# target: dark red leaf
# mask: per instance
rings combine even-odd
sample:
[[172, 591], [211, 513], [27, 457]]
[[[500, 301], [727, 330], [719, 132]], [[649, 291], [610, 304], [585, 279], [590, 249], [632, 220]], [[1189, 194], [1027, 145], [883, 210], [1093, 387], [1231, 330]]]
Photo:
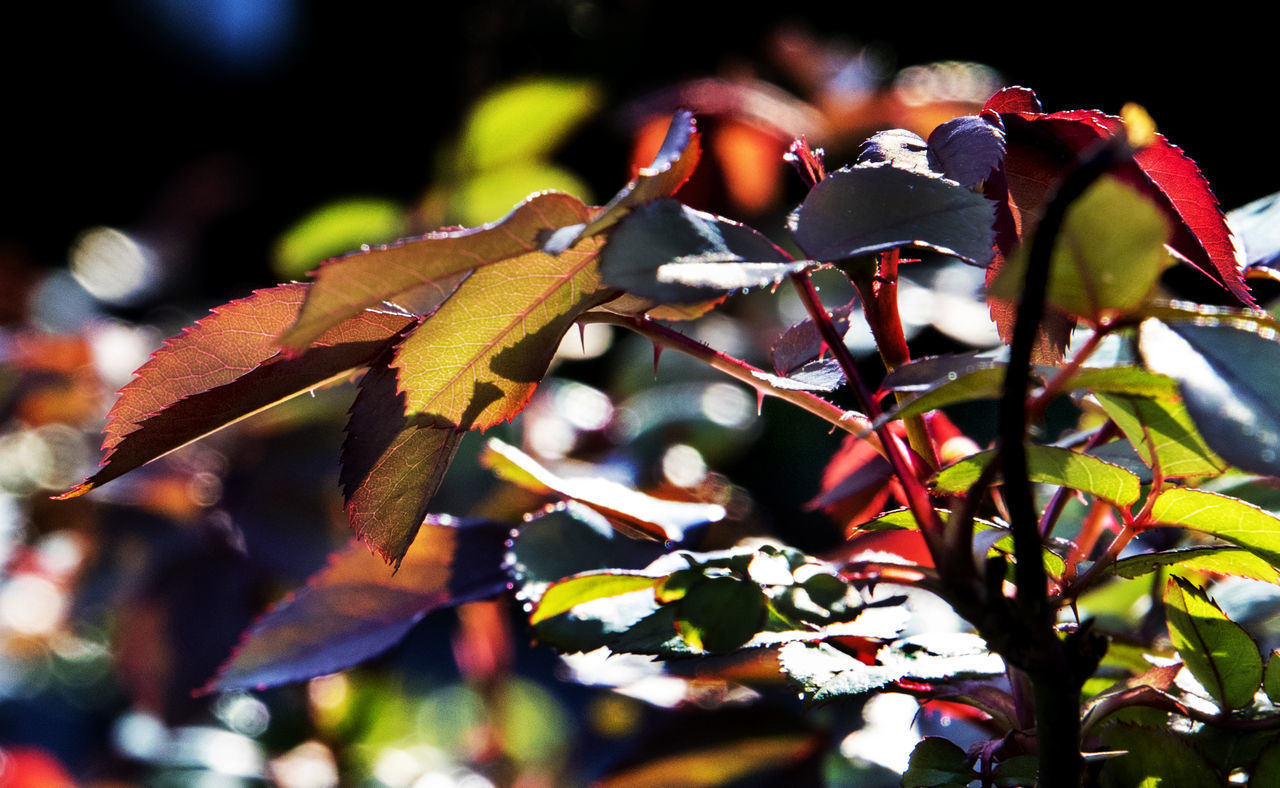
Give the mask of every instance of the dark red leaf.
[[1028, 88], [1017, 86], [1011, 86], [1001, 90], [991, 97], [983, 108], [983, 112], [992, 112], [997, 114], [1014, 113], [1042, 113], [1042, 107], [1034, 91]]
[[395, 575], [358, 541], [332, 554], [328, 566], [309, 579], [306, 587], [279, 603], [246, 632], [239, 647], [204, 690], [208, 692], [266, 688], [339, 671], [380, 654], [398, 642], [422, 617], [433, 610], [502, 594], [507, 580], [501, 567], [509, 526], [487, 521], [456, 521], [451, 518], [433, 518], [423, 525]]
[[164, 343], [121, 391], [107, 418], [103, 444], [106, 454], [99, 472], [60, 498], [76, 496], [234, 422], [298, 394], [347, 375], [369, 363], [414, 318], [394, 311], [362, 310], [322, 332], [308, 350], [290, 359], [277, 348], [276, 337], [295, 320], [310, 286], [293, 283], [254, 292], [251, 296], [215, 308], [210, 315]]
[[354, 530], [386, 561], [398, 565], [409, 548], [466, 430], [425, 416], [405, 416], [405, 395], [397, 390], [396, 372], [387, 365], [390, 351], [373, 366], [360, 383], [360, 391], [352, 405], [341, 455], [340, 478], [349, 519]]

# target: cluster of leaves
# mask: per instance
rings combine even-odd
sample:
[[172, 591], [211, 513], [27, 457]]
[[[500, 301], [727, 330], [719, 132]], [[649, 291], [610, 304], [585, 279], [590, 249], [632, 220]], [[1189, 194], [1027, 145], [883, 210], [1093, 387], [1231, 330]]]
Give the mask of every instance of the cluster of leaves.
[[[386, 650], [432, 609], [503, 594], [512, 585], [536, 639], [565, 653], [639, 654], [671, 663], [768, 659], [815, 704], [884, 689], [962, 706], [989, 737], [967, 751], [942, 739], [925, 739], [912, 757], [903, 785], [1078, 783], [1087, 766], [1112, 785], [1155, 776], [1211, 785], [1239, 773], [1262, 785], [1280, 768], [1280, 749], [1266, 735], [1280, 725], [1280, 669], [1209, 594], [1222, 576], [1280, 581], [1280, 518], [1246, 499], [1280, 471], [1279, 325], [1255, 304], [1244, 274], [1266, 277], [1276, 256], [1274, 199], [1237, 213], [1242, 247], [1195, 164], [1134, 114], [1124, 120], [1095, 111], [1043, 112], [1030, 90], [1010, 87], [992, 98], [980, 114], [947, 121], [925, 139], [901, 130], [874, 134], [854, 165], [827, 174], [822, 155], [799, 139], [788, 155], [812, 188], [789, 218], [790, 240], [776, 243], [748, 226], [691, 208], [672, 197], [696, 167], [701, 147], [692, 114], [676, 113], [658, 156], [602, 208], [555, 191], [531, 195], [500, 221], [363, 249], [320, 266], [310, 284], [284, 284], [227, 304], [163, 346], [136, 374], [109, 415], [101, 470], [65, 496], [78, 495], [277, 402], [334, 382], [359, 378], [342, 449], [341, 483], [352, 528], [396, 573], [353, 542], [302, 590], [258, 621], [208, 689], [266, 687], [337, 671]], [[710, 552], [672, 551], [691, 527], [727, 517], [716, 503], [662, 500], [599, 478], [565, 477], [493, 439], [482, 459], [498, 476], [552, 503], [516, 525], [427, 514], [463, 435], [511, 420], [526, 406], [570, 327], [594, 322], [622, 326], [800, 408], [849, 433], [814, 502], [846, 527], [850, 545], [837, 556], [813, 557], [779, 543], [754, 541]], [[987, 269], [989, 307], [1009, 351], [912, 359], [898, 314], [897, 276], [910, 257], [956, 259]], [[663, 321], [698, 318], [737, 293], [790, 280], [811, 316], [777, 339], [772, 374], [688, 338]], [[843, 340], [856, 304], [822, 305], [809, 276], [833, 268], [851, 282], [889, 373], [874, 392], [862, 381]], [[1154, 588], [1151, 611], [1164, 622], [1143, 639], [1108, 625], [1098, 595], [1114, 587]], [[874, 593], [881, 583], [940, 595], [977, 633], [910, 633], [910, 609], [902, 595]], [[1241, 305], [1230, 308], [1161, 300], [1161, 272], [1179, 264], [1198, 271]], [[1000, 438], [985, 449], [964, 436], [940, 408], [1002, 398]], [[1074, 429], [1045, 441], [1044, 415], [1051, 404], [1071, 408]], [[896, 555], [859, 550], [865, 539], [887, 531], [902, 536]], [[782, 747], [786, 758], [810, 746], [808, 739]], [[1127, 582], [1152, 574], [1154, 587]]]

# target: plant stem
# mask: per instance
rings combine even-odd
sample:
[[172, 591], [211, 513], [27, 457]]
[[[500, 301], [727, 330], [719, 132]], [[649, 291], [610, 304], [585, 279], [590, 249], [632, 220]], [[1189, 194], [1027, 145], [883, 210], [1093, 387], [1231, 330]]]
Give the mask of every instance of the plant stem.
[[634, 316], [598, 311], [582, 315], [578, 321], [582, 323], [598, 323], [623, 327], [641, 335], [660, 346], [678, 351], [695, 358], [751, 387], [761, 394], [777, 397], [813, 414], [836, 428], [868, 440], [879, 453], [886, 454], [878, 435], [871, 430], [871, 421], [864, 415], [845, 410], [807, 391], [780, 388], [770, 382], [771, 375], [748, 363], [720, 352], [665, 325], [643, 316]]
[[844, 372], [859, 403], [876, 425], [876, 433], [907, 497], [907, 502], [922, 532], [931, 554], [937, 559], [943, 551], [943, 526], [918, 473], [897, 438], [891, 432], [886, 423], [880, 423], [881, 410], [878, 404], [870, 395], [858, 372], [852, 355], [837, 332], [806, 271], [790, 275], [791, 279], [824, 341]]
[[[876, 275], [856, 274], [851, 277], [863, 306], [864, 315], [873, 334], [881, 358], [887, 370], [891, 371], [911, 360], [901, 321], [898, 299], [898, 269], [900, 254], [898, 248], [879, 254]], [[938, 461], [922, 415], [903, 418], [910, 446], [933, 468], [938, 468]], [[896, 396], [901, 405], [911, 396], [900, 391]]]
[[1116, 136], [1087, 157], [1068, 175], [1046, 207], [1031, 244], [1023, 290], [1014, 327], [999, 420], [1004, 491], [1014, 542], [1017, 611], [1024, 624], [1028, 650], [1017, 656], [1028, 661], [1022, 666], [1033, 682], [1035, 695], [1040, 786], [1080, 786], [1084, 764], [1079, 749], [1080, 730], [1079, 693], [1083, 682], [1096, 666], [1097, 643], [1079, 639], [1066, 643], [1054, 632], [1054, 607], [1049, 603], [1046, 573], [1041, 554], [1042, 541], [1027, 469], [1026, 435], [1028, 420], [1027, 388], [1038, 327], [1045, 312], [1052, 251], [1069, 205], [1111, 166], [1131, 154], [1123, 136]]

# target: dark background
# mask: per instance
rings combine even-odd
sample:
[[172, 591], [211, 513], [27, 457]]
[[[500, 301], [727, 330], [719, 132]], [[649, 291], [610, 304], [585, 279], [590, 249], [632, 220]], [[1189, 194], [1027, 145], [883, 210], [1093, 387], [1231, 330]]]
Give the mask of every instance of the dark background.
[[[1277, 169], [1267, 146], [1265, 79], [1271, 72], [1267, 33], [1245, 19], [1172, 17], [1162, 6], [1149, 5], [1124, 17], [1107, 7], [1025, 6], [1015, 11], [960, 9], [945, 14], [925, 7], [778, 3], [773, 5], [585, 0], [483, 0], [465, 3], [305, 3], [300, 0], [225, 0], [191, 3], [174, 0], [121, 1], [79, 4], [6, 4], [0, 15], [0, 92], [4, 107], [0, 148], [0, 245], [43, 266], [61, 265], [77, 232], [97, 224], [131, 228], [158, 222], [188, 221], [199, 227], [189, 273], [214, 298], [266, 283], [268, 244], [282, 228], [327, 199], [356, 193], [410, 200], [429, 182], [437, 143], [454, 133], [465, 108], [486, 89], [518, 75], [533, 73], [597, 77], [606, 87], [610, 107], [680, 79], [721, 73], [749, 64], [764, 78], [788, 84], [766, 56], [768, 36], [782, 23], [799, 25], [824, 40], [874, 45], [899, 66], [945, 59], [973, 60], [993, 66], [1011, 83], [1034, 87], [1049, 110], [1094, 106], [1113, 113], [1127, 100], [1145, 104], [1165, 134], [1198, 161], [1227, 209], [1274, 191]], [[583, 135], [566, 155], [607, 194], [623, 174], [625, 140], [605, 126], [602, 133]], [[184, 189], [184, 177], [221, 185], [197, 198]]]

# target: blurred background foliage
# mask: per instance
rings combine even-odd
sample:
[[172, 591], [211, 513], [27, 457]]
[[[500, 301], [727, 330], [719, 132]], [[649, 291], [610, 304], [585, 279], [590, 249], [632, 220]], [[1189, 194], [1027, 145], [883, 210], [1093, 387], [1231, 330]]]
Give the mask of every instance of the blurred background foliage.
[[[0, 785], [336, 785], [437, 786], [668, 785], [677, 775], [695, 785], [896, 784], [916, 706], [878, 697], [881, 735], [852, 707], [802, 716], [792, 692], [747, 663], [682, 676], [619, 659], [597, 666], [536, 649], [507, 599], [431, 616], [391, 653], [361, 669], [263, 693], [195, 696], [255, 616], [313, 572], [349, 537], [338, 497], [336, 458], [350, 389], [320, 390], [166, 457], [86, 498], [48, 501], [92, 470], [103, 416], [115, 392], [163, 338], [249, 288], [302, 277], [316, 262], [366, 243], [498, 218], [529, 192], [554, 187], [599, 202], [651, 157], [676, 106], [696, 108], [708, 154], [680, 197], [784, 239], [783, 220], [803, 188], [779, 157], [794, 135], [804, 133], [839, 166], [874, 129], [904, 126], [926, 135], [938, 122], [973, 110], [1003, 83], [1032, 85], [1052, 109], [1140, 102], [1203, 168], [1227, 208], [1275, 190], [1274, 156], [1252, 151], [1262, 34], [1214, 19], [1152, 35], [1144, 19], [1079, 19], [1034, 32], [1017, 18], [928, 15], [902, 22], [886, 10], [726, 6], [638, 0], [491, 0], [454, 4], [310, 4], [295, 0], [117, 0], [73, 8], [9, 3], [0, 14], [0, 82], [7, 111], [0, 164]], [[697, 537], [705, 547], [768, 534], [814, 552], [839, 546], [842, 525], [806, 508], [840, 439], [803, 414], [766, 404], [687, 359], [665, 356], [656, 382], [650, 346], [596, 325], [567, 339], [555, 369], [524, 415], [490, 433], [558, 466], [591, 463], [593, 471], [668, 497], [723, 502], [732, 516]], [[983, 347], [997, 342], [978, 296], [980, 270], [925, 262], [903, 272], [904, 318], [924, 352]], [[763, 366], [773, 338], [804, 312], [786, 291], [749, 295], [685, 328], [709, 344]], [[476, 461], [484, 439], [471, 436], [435, 504], [437, 511], [519, 520], [529, 495], [497, 481]], [[951, 415], [980, 442], [991, 428], [977, 412]], [[833, 277], [822, 289], [832, 304], [848, 301], [847, 283]], [[1099, 613], [1124, 615], [1133, 599], [1099, 600]], [[849, 340], [866, 357], [870, 338]]]

